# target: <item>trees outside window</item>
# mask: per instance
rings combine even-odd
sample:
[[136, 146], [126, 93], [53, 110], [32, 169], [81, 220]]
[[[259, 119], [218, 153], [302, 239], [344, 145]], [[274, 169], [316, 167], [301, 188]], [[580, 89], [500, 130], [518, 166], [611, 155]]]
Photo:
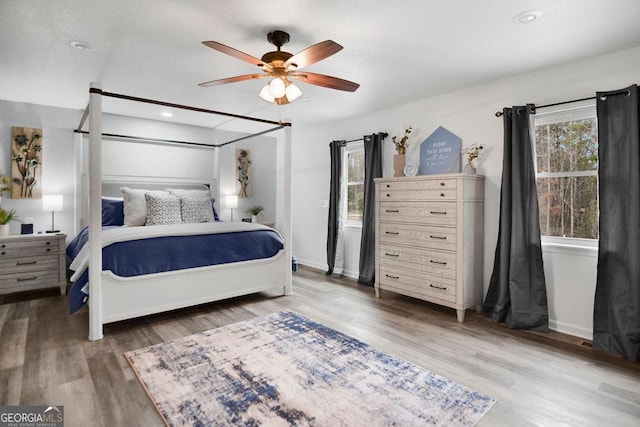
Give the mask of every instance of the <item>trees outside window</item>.
[[535, 117], [535, 151], [536, 173], [541, 235], [546, 236], [592, 239], [598, 239], [598, 154], [597, 123], [595, 105], [577, 106], [575, 108], [548, 113], [537, 113]]
[[346, 201], [346, 206], [344, 210], [346, 213], [346, 225], [361, 225], [363, 216], [364, 202], [364, 148], [362, 144], [355, 144], [357, 145], [347, 147], [344, 151], [345, 158], [343, 162], [345, 170], [343, 174], [345, 186], [344, 192]]

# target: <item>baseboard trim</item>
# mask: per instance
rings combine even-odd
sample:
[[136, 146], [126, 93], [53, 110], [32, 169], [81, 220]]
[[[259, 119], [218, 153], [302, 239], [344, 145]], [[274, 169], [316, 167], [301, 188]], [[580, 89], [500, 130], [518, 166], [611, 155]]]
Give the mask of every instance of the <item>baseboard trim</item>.
[[593, 337], [593, 332], [589, 329], [575, 325], [557, 321], [550, 318], [549, 323], [549, 329], [565, 334], [581, 338], [587, 340], [591, 341]]

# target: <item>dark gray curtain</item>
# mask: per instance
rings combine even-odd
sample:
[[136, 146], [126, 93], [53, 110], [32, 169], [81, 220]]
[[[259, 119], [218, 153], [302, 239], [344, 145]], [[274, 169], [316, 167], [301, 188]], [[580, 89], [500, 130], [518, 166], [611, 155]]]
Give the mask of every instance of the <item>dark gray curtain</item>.
[[548, 330], [548, 314], [547, 299], [541, 247], [537, 196], [529, 119], [533, 111], [533, 105], [508, 108], [503, 109], [504, 139], [504, 147], [500, 207], [499, 230], [493, 270], [483, 309], [497, 322], [505, 322], [510, 328], [519, 329]]
[[639, 97], [637, 85], [618, 91], [597, 93], [598, 138], [599, 142], [599, 243], [598, 268], [594, 307], [593, 348], [620, 354], [629, 360], [637, 362], [640, 358], [640, 134]]
[[325, 274], [332, 275], [335, 264], [338, 234], [339, 208], [341, 188], [342, 158], [342, 148], [346, 142], [342, 141], [332, 141], [330, 144], [331, 168], [329, 207], [327, 237], [327, 259], [328, 269]]
[[382, 177], [382, 143], [387, 135], [385, 132], [376, 134], [364, 136], [365, 175], [364, 178], [364, 203], [359, 264], [359, 274], [358, 283], [373, 286], [375, 279], [375, 187], [374, 178]]

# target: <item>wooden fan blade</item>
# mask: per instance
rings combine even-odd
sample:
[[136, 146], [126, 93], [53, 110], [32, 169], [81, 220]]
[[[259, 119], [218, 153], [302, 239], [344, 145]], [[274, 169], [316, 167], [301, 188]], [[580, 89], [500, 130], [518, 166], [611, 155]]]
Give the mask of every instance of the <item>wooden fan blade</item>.
[[352, 92], [356, 91], [360, 85], [354, 82], [326, 75], [307, 72], [301, 72], [299, 73], [290, 73], [288, 77], [307, 83], [333, 89]]
[[288, 59], [284, 64], [284, 68], [287, 70], [289, 66], [294, 65], [296, 69], [302, 68], [324, 59], [340, 51], [344, 47], [330, 40], [326, 40], [326, 41], [318, 43], [305, 49]]
[[233, 48], [217, 42], [213, 41], [204, 41], [201, 43], [213, 49], [254, 65], [262, 67], [269, 64], [264, 63], [262, 60]]
[[200, 83], [199, 86], [208, 87], [237, 82], [249, 80], [254, 79], [258, 79], [268, 77], [270, 76], [267, 74], [250, 74], [246, 75], [241, 75], [233, 77], [221, 79]]

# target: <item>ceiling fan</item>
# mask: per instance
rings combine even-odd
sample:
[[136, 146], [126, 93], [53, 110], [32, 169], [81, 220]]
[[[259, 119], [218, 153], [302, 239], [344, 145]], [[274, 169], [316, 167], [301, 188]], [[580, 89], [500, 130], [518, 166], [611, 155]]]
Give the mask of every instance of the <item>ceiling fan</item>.
[[353, 92], [358, 89], [359, 84], [346, 80], [326, 75], [302, 71], [300, 69], [329, 57], [341, 50], [342, 46], [330, 40], [318, 43], [303, 50], [295, 55], [281, 50], [282, 46], [291, 40], [289, 34], [281, 30], [277, 30], [269, 33], [266, 39], [272, 44], [277, 47], [276, 51], [267, 52], [260, 59], [215, 41], [203, 41], [202, 43], [208, 47], [259, 67], [264, 73], [242, 75], [200, 83], [199, 86], [207, 87], [255, 79], [269, 78], [273, 79], [260, 91], [260, 97], [270, 102], [274, 102], [279, 105], [288, 104], [303, 94], [289, 79], [338, 90]]

